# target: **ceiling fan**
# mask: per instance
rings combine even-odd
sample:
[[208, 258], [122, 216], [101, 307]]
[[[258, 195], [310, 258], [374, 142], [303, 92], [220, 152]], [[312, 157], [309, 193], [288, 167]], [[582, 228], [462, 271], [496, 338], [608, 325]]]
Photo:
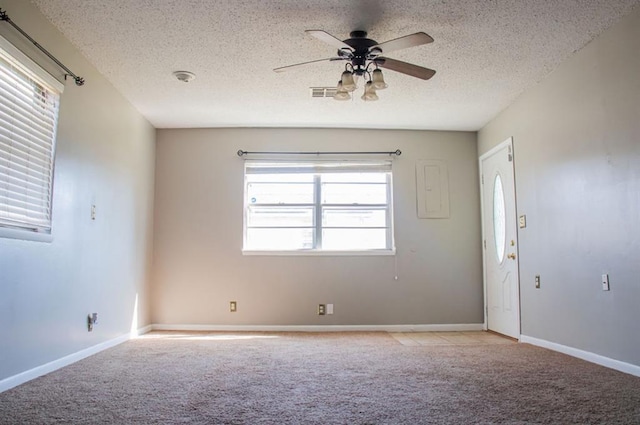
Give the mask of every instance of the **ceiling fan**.
[[384, 54], [406, 48], [413, 47], [434, 42], [433, 38], [424, 32], [420, 32], [380, 43], [368, 38], [366, 31], [352, 31], [349, 39], [341, 40], [322, 30], [306, 30], [305, 32], [328, 44], [338, 48], [337, 56], [275, 68], [274, 72], [282, 72], [297, 67], [324, 61], [346, 61], [345, 69], [338, 84], [334, 100], [347, 100], [351, 98], [349, 93], [357, 89], [355, 79], [361, 77], [366, 81], [364, 93], [362, 99], [368, 101], [378, 99], [376, 91], [387, 87], [380, 68], [387, 69], [425, 80], [430, 79], [437, 72], [431, 69], [389, 58], [382, 56]]

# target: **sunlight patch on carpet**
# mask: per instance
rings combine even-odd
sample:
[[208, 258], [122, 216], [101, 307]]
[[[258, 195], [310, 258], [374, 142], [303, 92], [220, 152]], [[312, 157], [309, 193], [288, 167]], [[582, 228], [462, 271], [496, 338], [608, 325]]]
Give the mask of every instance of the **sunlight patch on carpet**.
[[143, 339], [163, 339], [180, 340], [223, 341], [240, 340], [263, 339], [271, 339], [280, 338], [276, 335], [270, 335], [228, 334], [205, 334], [183, 333], [159, 333], [153, 332], [139, 337]]

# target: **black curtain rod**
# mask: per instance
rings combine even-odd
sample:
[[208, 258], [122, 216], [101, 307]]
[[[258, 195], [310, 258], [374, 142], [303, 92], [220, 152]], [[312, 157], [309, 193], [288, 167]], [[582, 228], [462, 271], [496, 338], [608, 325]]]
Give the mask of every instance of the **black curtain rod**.
[[41, 51], [66, 72], [65, 77], [65, 81], [67, 78], [67, 76], [72, 76], [74, 80], [76, 85], [80, 86], [84, 85], [85, 81], [83, 78], [76, 75], [43, 47], [12, 21], [7, 14], [7, 13], [0, 8], [0, 21], [5, 21], [15, 28], [22, 35], [26, 38], [32, 43]]
[[398, 149], [394, 151], [385, 151], [363, 152], [308, 152], [272, 151], [252, 152], [240, 150], [237, 151], [237, 155], [240, 157], [247, 155], [257, 154], [258, 155], [388, 155], [390, 156], [395, 155], [400, 156], [402, 152]]

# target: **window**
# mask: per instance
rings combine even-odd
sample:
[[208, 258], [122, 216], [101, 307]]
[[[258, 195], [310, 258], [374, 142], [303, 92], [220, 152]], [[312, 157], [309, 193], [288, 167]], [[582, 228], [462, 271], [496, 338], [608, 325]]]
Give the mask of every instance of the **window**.
[[51, 206], [54, 152], [59, 100], [63, 86], [4, 39], [0, 37], [0, 236], [30, 239], [40, 238], [27, 236], [31, 234], [49, 235], [51, 231]]
[[253, 161], [247, 160], [245, 167], [244, 251], [331, 252], [349, 252], [392, 253], [394, 248], [392, 225], [392, 186], [391, 161]]

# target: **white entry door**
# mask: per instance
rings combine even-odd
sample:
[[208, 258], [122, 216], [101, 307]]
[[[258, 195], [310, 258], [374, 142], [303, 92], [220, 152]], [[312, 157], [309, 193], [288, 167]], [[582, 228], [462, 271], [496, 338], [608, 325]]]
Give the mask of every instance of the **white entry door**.
[[520, 315], [518, 251], [514, 167], [513, 166], [513, 144], [511, 138], [480, 157], [480, 170], [481, 174], [483, 237], [486, 320], [488, 329], [514, 338], [520, 338]]

